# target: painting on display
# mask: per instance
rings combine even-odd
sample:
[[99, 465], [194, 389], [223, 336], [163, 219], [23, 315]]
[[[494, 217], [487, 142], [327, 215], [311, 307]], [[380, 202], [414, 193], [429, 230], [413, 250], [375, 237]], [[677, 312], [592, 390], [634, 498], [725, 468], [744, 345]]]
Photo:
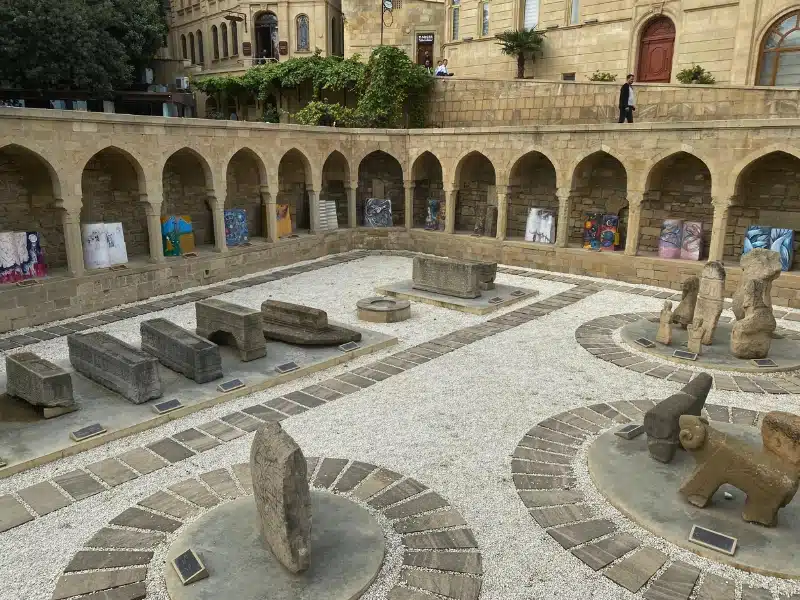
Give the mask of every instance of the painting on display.
[[291, 219], [290, 208], [288, 204], [276, 204], [277, 234], [278, 238], [292, 235], [292, 223]]
[[600, 222], [602, 217], [601, 213], [588, 212], [584, 214], [583, 238], [584, 242], [583, 248], [588, 249], [599, 249], [600, 246], [599, 235]]
[[702, 244], [702, 222], [688, 221], [683, 224], [680, 258], [690, 260], [700, 260]]
[[0, 283], [11, 283], [32, 278], [45, 276], [47, 272], [40, 236], [38, 232], [0, 232]]
[[392, 220], [391, 201], [387, 199], [370, 198], [366, 200], [364, 211], [364, 222], [366, 227], [391, 227], [393, 224]]
[[246, 210], [242, 209], [226, 209], [224, 212], [224, 218], [226, 245], [229, 247], [239, 246], [249, 242], [249, 237]]
[[128, 262], [127, 250], [124, 236], [122, 223], [113, 223], [109, 224], [105, 224], [106, 236], [106, 241], [108, 248], [108, 258], [110, 266], [125, 264]]
[[530, 242], [550, 244], [555, 243], [555, 214], [550, 210], [535, 208], [531, 208], [528, 215], [524, 240]]
[[38, 232], [25, 232], [26, 240], [27, 257], [24, 261], [20, 259], [23, 278], [44, 277], [47, 272], [41, 241], [41, 237]]
[[111, 265], [110, 261], [108, 241], [106, 233], [106, 228], [104, 223], [91, 223], [81, 225], [83, 249], [84, 264], [87, 269], [107, 268]]
[[777, 252], [780, 256], [781, 266], [782, 270], [786, 271], [790, 270], [793, 261], [794, 243], [794, 231], [790, 229], [772, 228], [770, 232], [770, 249]]
[[603, 215], [599, 230], [600, 251], [614, 251], [619, 243], [619, 217], [616, 215], [607, 214], [609, 215]]
[[425, 230], [438, 230], [438, 224], [440, 204], [438, 199], [429, 198], [427, 201], [427, 208], [425, 226]]
[[770, 249], [770, 236], [771, 228], [758, 225], [749, 226], [745, 233], [743, 252], [745, 254], [752, 250], [757, 248], [766, 249]]
[[161, 217], [161, 231], [164, 256], [179, 256], [195, 250], [195, 241], [191, 218], [189, 215], [172, 215]]
[[662, 224], [659, 238], [658, 255], [661, 258], [669, 258], [673, 259], [681, 257], [681, 247], [682, 241], [683, 221], [679, 219], [665, 219]]
[[0, 232], [0, 283], [9, 283], [19, 281], [22, 274], [15, 237], [15, 232]]

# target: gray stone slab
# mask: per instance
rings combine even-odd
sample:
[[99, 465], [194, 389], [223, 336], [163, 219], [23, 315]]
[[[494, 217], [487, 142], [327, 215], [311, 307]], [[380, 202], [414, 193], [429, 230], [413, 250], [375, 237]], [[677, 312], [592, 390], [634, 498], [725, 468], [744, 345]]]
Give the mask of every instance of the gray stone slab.
[[227, 415], [222, 416], [221, 420], [244, 431], [249, 432], [255, 431], [257, 429], [261, 426], [262, 422], [255, 418], [241, 412], [234, 412]]
[[268, 407], [289, 416], [300, 414], [307, 411], [307, 408], [282, 397], [278, 397], [269, 400], [264, 404]]
[[725, 406], [713, 405], [705, 404], [705, 410], [708, 415], [709, 419], [716, 421], [728, 423], [729, 421], [729, 409]]
[[79, 571], [147, 565], [153, 557], [153, 551], [136, 551], [122, 550], [118, 551], [96, 550], [81, 550], [75, 554], [65, 569], [65, 572], [72, 572]]
[[387, 518], [394, 519], [402, 518], [437, 509], [444, 507], [448, 505], [447, 501], [435, 492], [430, 491], [414, 498], [408, 501], [391, 507], [384, 510], [384, 514]]
[[514, 483], [518, 490], [571, 489], [575, 487], [576, 481], [575, 477], [552, 476], [521, 474], [513, 474], [512, 478]]
[[320, 466], [313, 483], [314, 487], [329, 488], [347, 465], [348, 459], [325, 458]]
[[242, 409], [243, 412], [258, 419], [263, 422], [283, 421], [287, 416], [271, 408], [261, 404], [257, 404], [252, 406]]
[[182, 523], [176, 520], [151, 513], [136, 507], [132, 507], [127, 509], [109, 522], [113, 525], [171, 533], [181, 527]]
[[377, 509], [381, 509], [397, 503], [424, 491], [428, 488], [412, 478], [407, 478], [372, 498], [367, 504]]
[[240, 493], [236, 484], [229, 472], [224, 469], [219, 469], [202, 474], [199, 478], [218, 495], [223, 498], [232, 499], [238, 497]]
[[539, 426], [552, 430], [552, 431], [564, 434], [574, 439], [573, 442], [579, 444], [582, 440], [586, 438], [589, 433], [593, 433], [588, 429], [589, 425], [588, 422], [585, 427], [578, 428], [559, 419], [549, 418], [539, 423]]
[[708, 573], [704, 573], [699, 586], [696, 600], [735, 600], [735, 587], [734, 583], [714, 574]]
[[17, 492], [20, 498], [34, 510], [39, 516], [43, 516], [57, 510], [67, 506], [72, 503], [58, 490], [49, 482], [49, 481], [45, 481], [21, 490]]
[[368, 368], [382, 372], [390, 376], [402, 373], [405, 369], [397, 367], [393, 365], [379, 361], [379, 362], [374, 363], [367, 365]]
[[166, 541], [166, 534], [153, 531], [144, 532], [125, 529], [117, 529], [105, 527], [98, 532], [87, 542], [84, 545], [89, 548], [112, 548], [135, 549], [152, 549]]
[[34, 519], [34, 518], [20, 502], [10, 495], [0, 496], [0, 533], [21, 525]]
[[206, 508], [210, 508], [216, 506], [220, 500], [196, 479], [188, 479], [168, 487], [169, 490], [196, 505]]
[[667, 556], [656, 549], [645, 547], [626, 557], [605, 571], [604, 575], [619, 585], [634, 593], [641, 589], [662, 566], [667, 561]]
[[567, 464], [556, 464], [540, 462], [530, 460], [512, 459], [512, 473], [531, 474], [554, 476], [569, 476], [573, 474], [573, 469], [571, 465]]
[[569, 549], [573, 547], [587, 542], [615, 531], [616, 527], [613, 522], [607, 519], [598, 519], [550, 529], [546, 532], [565, 549]]
[[626, 401], [616, 401], [611, 403], [611, 406], [633, 421], [642, 421], [643, 419], [644, 413], [631, 403]]
[[[573, 447], [545, 440], [535, 437], [530, 437], [526, 435], [520, 440], [518, 448], [525, 448], [545, 451], [549, 453], [562, 455], [568, 457], [575, 455], [575, 448]], [[544, 462], [555, 462], [553, 461], [541, 461]]]
[[583, 505], [563, 505], [561, 506], [536, 508], [531, 510], [530, 514], [541, 527], [547, 528], [577, 521], [582, 521], [590, 519], [593, 515], [593, 511], [589, 506]]
[[120, 461], [113, 458], [109, 458], [87, 465], [85, 468], [109, 486], [114, 487], [138, 477], [136, 473]]
[[154, 356], [167, 367], [199, 383], [205, 383], [223, 377], [222, 362], [219, 348], [216, 344], [163, 318], [158, 318], [140, 322], [142, 350]]
[[248, 362], [265, 356], [267, 352], [265, 339], [262, 330], [262, 322], [261, 311], [215, 299], [209, 299], [196, 302], [195, 306], [196, 312], [197, 334], [217, 344], [233, 345], [238, 351], [241, 362]]
[[769, 590], [761, 588], [756, 588], [747, 586], [743, 586], [742, 591], [742, 600], [773, 600], [773, 595]]
[[357, 375], [370, 379], [376, 382], [379, 382], [389, 378], [391, 375], [366, 367], [360, 367], [353, 370], [352, 372]]
[[52, 600], [62, 600], [73, 596], [106, 590], [138, 582], [143, 582], [147, 574], [147, 567], [137, 567], [125, 569], [85, 573], [77, 573], [65, 574], [60, 577], [56, 585]]
[[378, 493], [396, 481], [402, 478], [402, 475], [386, 469], [381, 469], [373, 473], [358, 486], [353, 493], [354, 497], [360, 500], [366, 500]]
[[681, 561], [677, 561], [672, 564], [655, 580], [647, 591], [644, 596], [647, 600], [688, 600], [700, 575], [699, 569]]
[[734, 376], [733, 378], [736, 383], [739, 387], [742, 392], [750, 393], [763, 394], [763, 390], [754, 383], [750, 378], [742, 376]]
[[176, 440], [187, 446], [196, 452], [203, 452], [220, 445], [219, 441], [193, 428], [176, 433], [172, 437]]
[[198, 429], [223, 441], [224, 442], [230, 441], [244, 435], [243, 431], [233, 427], [219, 420], [215, 420], [197, 426]]
[[584, 497], [583, 493], [575, 490], [518, 490], [518, 493], [527, 508], [533, 508], [549, 506], [554, 506], [566, 504], [572, 504], [583, 501]]
[[405, 534], [452, 527], [465, 526], [468, 524], [457, 510], [450, 508], [451, 509], [408, 518], [395, 523], [394, 528], [398, 533]]
[[458, 600], [477, 600], [479, 596], [481, 587], [481, 580], [477, 578], [466, 575], [450, 573], [444, 573], [404, 569], [401, 573], [401, 580], [411, 587], [420, 588], [441, 595]]
[[253, 487], [252, 476], [249, 463], [240, 463], [232, 466], [232, 471], [246, 495], [247, 494], [253, 494]]
[[188, 519], [195, 516], [201, 512], [199, 508], [180, 498], [172, 495], [162, 490], [160, 490], [139, 502], [141, 506], [184, 520]]
[[640, 541], [636, 538], [628, 534], [620, 533], [586, 545], [571, 550], [572, 554], [595, 571], [605, 567], [624, 555], [640, 546]]
[[162, 468], [168, 464], [162, 458], [143, 448], [135, 448], [131, 450], [123, 453], [118, 456], [119, 459], [143, 475], [149, 474]]
[[338, 379], [333, 378], [320, 382], [320, 385], [328, 388], [342, 394], [348, 394], [356, 392], [362, 388], [352, 385]]
[[558, 454], [541, 450], [518, 446], [512, 456], [516, 459], [522, 459], [526, 461], [531, 461], [537, 463], [550, 463], [558, 465], [571, 465], [571, 457], [562, 454]]
[[577, 447], [581, 444], [581, 440], [538, 425], [527, 432], [527, 436], [544, 440], [567, 446]]
[[377, 467], [373, 465], [357, 461], [352, 463], [341, 477], [334, 487], [334, 490], [338, 492], [349, 492], [362, 482], [369, 474], [375, 471]]
[[754, 425], [758, 415], [757, 411], [735, 407], [731, 407], [731, 423], [752, 426]]
[[146, 447], [172, 464], [186, 459], [196, 454], [168, 437], [150, 444]]
[[467, 529], [455, 529], [453, 530], [405, 535], [403, 538], [403, 542], [406, 547], [412, 549], [454, 549], [477, 548], [477, 544], [471, 530]]
[[54, 478], [53, 481], [66, 491], [70, 496], [76, 500], [81, 500], [106, 490], [106, 488], [84, 471], [77, 469]]
[[404, 554], [403, 561], [404, 565], [436, 570], [481, 575], [483, 574], [481, 554], [477, 552], [440, 552], [418, 551], [408, 551]]
[[375, 382], [370, 379], [366, 378], [354, 373], [343, 373], [335, 378], [348, 384], [356, 386], [363, 389], [372, 386]]

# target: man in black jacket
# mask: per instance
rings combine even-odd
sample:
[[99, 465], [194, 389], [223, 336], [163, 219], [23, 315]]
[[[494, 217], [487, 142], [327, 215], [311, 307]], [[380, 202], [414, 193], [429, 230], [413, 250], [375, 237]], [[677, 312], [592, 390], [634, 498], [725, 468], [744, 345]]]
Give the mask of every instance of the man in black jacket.
[[632, 86], [633, 86], [634, 78], [633, 74], [627, 74], [626, 83], [621, 86], [619, 100], [619, 111], [620, 111], [618, 123], [622, 123], [626, 121], [629, 123], [633, 123], [633, 112], [635, 109], [635, 93]]

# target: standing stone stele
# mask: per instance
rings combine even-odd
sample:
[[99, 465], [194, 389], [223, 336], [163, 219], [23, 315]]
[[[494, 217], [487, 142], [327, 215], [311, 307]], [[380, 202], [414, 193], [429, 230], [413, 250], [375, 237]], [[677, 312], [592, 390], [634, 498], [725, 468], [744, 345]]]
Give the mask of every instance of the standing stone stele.
[[745, 319], [745, 311], [743, 305], [746, 296], [745, 287], [748, 281], [755, 280], [764, 282], [762, 295], [764, 304], [771, 309], [772, 305], [771, 296], [771, 284], [781, 273], [781, 267], [780, 256], [777, 252], [763, 248], [756, 248], [742, 256], [740, 263], [742, 270], [742, 278], [739, 286], [732, 299], [732, 310], [737, 320]]
[[251, 448], [251, 469], [254, 494], [263, 541], [282, 565], [293, 574], [307, 570], [310, 563], [311, 506], [306, 460], [301, 450], [291, 436], [284, 432], [278, 422], [268, 422], [256, 432]]
[[776, 322], [771, 308], [764, 303], [764, 281], [756, 279], [749, 279], [744, 286], [739, 288], [741, 292], [739, 306], [742, 316], [735, 323], [732, 330], [730, 344], [731, 353], [738, 358], [745, 359], [757, 359], [766, 358], [769, 352], [773, 335], [776, 328]]
[[703, 325], [704, 323], [702, 318], [700, 318], [688, 326], [688, 333], [687, 350], [698, 355], [702, 354], [702, 342], [704, 330]]
[[691, 276], [682, 283], [682, 298], [680, 303], [673, 313], [673, 322], [685, 329], [692, 323], [694, 316], [697, 300], [700, 282], [698, 276]]
[[669, 300], [665, 300], [660, 316], [659, 328], [656, 337], [656, 341], [665, 345], [670, 345], [672, 341], [672, 329], [671, 325], [673, 316], [672, 304]]
[[696, 328], [703, 327], [702, 344], [711, 346], [718, 321], [723, 309], [726, 274], [722, 263], [718, 261], [711, 261], [706, 264], [702, 271], [701, 275], [697, 302], [694, 313], [693, 324]]

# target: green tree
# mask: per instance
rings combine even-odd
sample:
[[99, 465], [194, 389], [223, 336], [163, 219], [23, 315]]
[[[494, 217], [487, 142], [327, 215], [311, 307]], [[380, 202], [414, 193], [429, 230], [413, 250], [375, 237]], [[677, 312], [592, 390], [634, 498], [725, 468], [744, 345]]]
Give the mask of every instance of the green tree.
[[501, 51], [503, 54], [516, 57], [517, 61], [517, 73], [516, 77], [520, 79], [524, 78], [525, 64], [526, 57], [530, 56], [535, 59], [536, 54], [541, 52], [544, 39], [544, 34], [532, 28], [512, 31], [506, 31], [496, 35], [497, 42], [501, 47]]

